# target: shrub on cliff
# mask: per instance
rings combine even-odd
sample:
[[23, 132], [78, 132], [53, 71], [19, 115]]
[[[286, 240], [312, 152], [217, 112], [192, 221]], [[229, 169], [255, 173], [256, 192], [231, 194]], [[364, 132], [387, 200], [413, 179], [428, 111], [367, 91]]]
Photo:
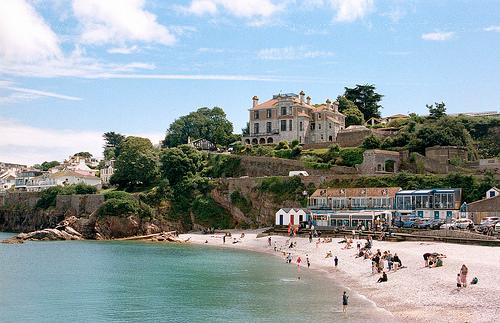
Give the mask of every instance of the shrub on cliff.
[[108, 191], [110, 192], [105, 192], [104, 195], [105, 200], [114, 199], [134, 199], [133, 195], [124, 191]]
[[287, 200], [301, 200], [304, 198], [302, 194], [306, 187], [302, 182], [300, 176], [294, 176], [289, 178], [269, 177], [265, 178], [258, 187], [259, 192], [269, 193], [273, 196], [275, 203], [281, 203]]
[[152, 213], [151, 208], [147, 205], [136, 200], [127, 198], [125, 199], [114, 198], [110, 198], [103, 203], [98, 209], [97, 214], [100, 217], [112, 216], [125, 217], [133, 215], [137, 216], [141, 218], [151, 217]]
[[211, 197], [201, 196], [195, 197], [192, 207], [192, 212], [196, 220], [196, 222], [209, 227], [224, 229], [231, 227], [231, 220], [230, 216], [226, 210], [215, 202]]
[[56, 203], [56, 198], [59, 193], [60, 193], [61, 189], [62, 188], [57, 186], [55, 187], [51, 187], [41, 192], [40, 197], [36, 204], [36, 208], [47, 209], [50, 207], [55, 207]]
[[242, 195], [240, 191], [233, 191], [230, 195], [231, 203], [237, 207], [245, 214], [249, 214], [252, 208], [252, 205], [250, 201]]

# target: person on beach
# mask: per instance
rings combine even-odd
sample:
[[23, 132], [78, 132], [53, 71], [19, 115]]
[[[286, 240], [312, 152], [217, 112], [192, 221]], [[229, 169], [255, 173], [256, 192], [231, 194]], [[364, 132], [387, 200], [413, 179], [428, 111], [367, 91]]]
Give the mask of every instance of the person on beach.
[[343, 308], [343, 312], [345, 313], [347, 309], [348, 303], [348, 299], [350, 297], [346, 294], [346, 290], [345, 292], [344, 290], [342, 300]]
[[225, 244], [226, 240], [226, 236], [224, 235], [222, 239], [223, 240], [223, 244]]
[[361, 244], [358, 240], [357, 245], [357, 252], [359, 253], [361, 248]]
[[468, 269], [466, 265], [464, 263], [461, 268], [460, 273], [461, 283], [463, 287], [466, 287], [467, 285], [467, 279]]
[[338, 259], [336, 255], [334, 258], [334, 263], [336, 269], [338, 265]]
[[268, 246], [271, 247], [272, 243], [272, 241], [271, 237], [268, 237]]
[[377, 283], [386, 282], [388, 281], [387, 275], [385, 271], [381, 274], [383, 275], [378, 279]]
[[428, 267], [429, 265], [429, 258], [431, 255], [431, 253], [425, 253], [423, 254], [424, 262], [424, 267]]
[[312, 233], [313, 232], [309, 232], [309, 243], [312, 243], [313, 238]]
[[307, 254], [306, 255], [306, 261], [308, 269], [310, 268], [310, 260]]
[[395, 253], [393, 259], [392, 258], [393, 262], [394, 270], [396, 270], [402, 267], [402, 263], [398, 255], [396, 254], [398, 253]]
[[292, 261], [292, 258], [291, 253], [288, 253], [287, 258], [286, 256], [286, 261], [289, 265]]
[[328, 258], [333, 257], [332, 251], [330, 251], [326, 253], [325, 258]]
[[461, 286], [462, 288], [461, 280], [461, 276], [459, 272], [457, 275], [457, 290], [460, 290]]
[[277, 249], [276, 240], [274, 243], [274, 250], [276, 253]]

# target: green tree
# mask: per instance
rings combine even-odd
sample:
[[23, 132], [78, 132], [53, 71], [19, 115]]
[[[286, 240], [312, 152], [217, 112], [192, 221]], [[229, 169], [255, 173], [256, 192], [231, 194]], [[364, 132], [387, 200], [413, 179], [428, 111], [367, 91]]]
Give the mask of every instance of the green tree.
[[242, 136], [248, 136], [250, 133], [250, 126], [249, 122], [247, 122], [245, 127], [243, 128], [242, 129]]
[[167, 179], [172, 186], [176, 185], [184, 179], [195, 175], [201, 168], [203, 160], [203, 157], [201, 153], [192, 147], [185, 145], [179, 146], [179, 147], [163, 149], [160, 160], [161, 162], [161, 176]]
[[381, 139], [376, 136], [375, 136], [372, 134], [364, 139], [362, 146], [363, 148], [368, 149], [376, 149], [380, 148], [382, 143]]
[[227, 145], [231, 143], [234, 138], [232, 135], [233, 130], [233, 126], [231, 122], [227, 120], [225, 112], [219, 107], [210, 108], [204, 107], [185, 116], [183, 116], [173, 122], [167, 131], [165, 139], [163, 143], [163, 147], [174, 147], [188, 143], [188, 138], [195, 139], [206, 139], [217, 145]]
[[339, 96], [337, 99], [339, 106], [339, 111], [346, 116], [345, 123], [346, 127], [353, 125], [361, 125], [365, 122], [363, 114], [353, 102], [348, 99], [344, 96]]
[[344, 96], [349, 100], [353, 102], [363, 114], [366, 121], [372, 117], [380, 117], [380, 109], [383, 107], [378, 103], [382, 100], [383, 95], [378, 94], [374, 85], [364, 84], [366, 85], [361, 85], [357, 84], [356, 87], [352, 88], [345, 87], [345, 91]]
[[105, 142], [104, 149], [104, 156], [106, 160], [108, 160], [119, 157], [120, 152], [120, 145], [123, 141], [125, 138], [125, 136], [121, 134], [113, 132], [107, 132], [103, 134], [103, 137]]
[[57, 161], [45, 161], [40, 165], [41, 164], [36, 164], [32, 167], [43, 171], [47, 171], [52, 168], [56, 166], [58, 166], [61, 164]]
[[130, 136], [125, 139], [120, 145], [120, 154], [116, 160], [115, 165], [115, 172], [110, 179], [110, 183], [121, 187], [132, 188], [138, 186], [146, 186], [155, 182], [158, 177], [158, 156], [157, 152], [154, 148], [149, 139]]
[[445, 104], [444, 102], [438, 103], [436, 101], [435, 105], [426, 105], [426, 107], [429, 111], [429, 118], [432, 119], [439, 119], [445, 116], [446, 116], [446, 109]]
[[78, 156], [84, 158], [86, 159], [91, 158], [92, 158], [93, 155], [91, 153], [87, 152], [80, 152], [73, 155], [76, 157]]

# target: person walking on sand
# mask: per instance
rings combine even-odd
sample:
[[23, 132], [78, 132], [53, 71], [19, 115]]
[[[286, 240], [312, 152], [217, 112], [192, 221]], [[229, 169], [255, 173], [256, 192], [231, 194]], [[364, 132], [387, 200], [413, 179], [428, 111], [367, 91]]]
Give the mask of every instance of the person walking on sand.
[[271, 237], [268, 237], [268, 246], [271, 247], [272, 241]]
[[308, 269], [310, 268], [310, 260], [307, 254], [306, 257], [306, 261]]
[[338, 265], [338, 259], [336, 255], [334, 258], [334, 263], [336, 269]]
[[345, 292], [344, 290], [342, 299], [343, 309], [344, 314], [347, 311], [348, 301], [349, 296], [346, 294], [346, 290]]
[[223, 244], [225, 244], [226, 240], [226, 236], [224, 235], [222, 239], [223, 239]]
[[460, 290], [461, 286], [462, 288], [461, 280], [461, 276], [459, 272], [457, 275], [457, 290]]
[[460, 275], [462, 287], [466, 287], [467, 283], [467, 279], [468, 269], [466, 265], [464, 264], [463, 264], [460, 271]]
[[312, 241], [313, 237], [312, 232], [309, 232], [309, 242], [312, 243]]

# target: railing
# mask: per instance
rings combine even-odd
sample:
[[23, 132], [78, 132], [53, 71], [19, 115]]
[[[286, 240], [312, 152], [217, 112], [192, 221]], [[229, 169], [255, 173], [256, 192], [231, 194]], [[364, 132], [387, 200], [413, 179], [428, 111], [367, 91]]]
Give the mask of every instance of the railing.
[[259, 137], [266, 136], [275, 135], [279, 134], [279, 130], [278, 129], [274, 129], [270, 132], [264, 132], [254, 133], [242, 136], [243, 137]]

